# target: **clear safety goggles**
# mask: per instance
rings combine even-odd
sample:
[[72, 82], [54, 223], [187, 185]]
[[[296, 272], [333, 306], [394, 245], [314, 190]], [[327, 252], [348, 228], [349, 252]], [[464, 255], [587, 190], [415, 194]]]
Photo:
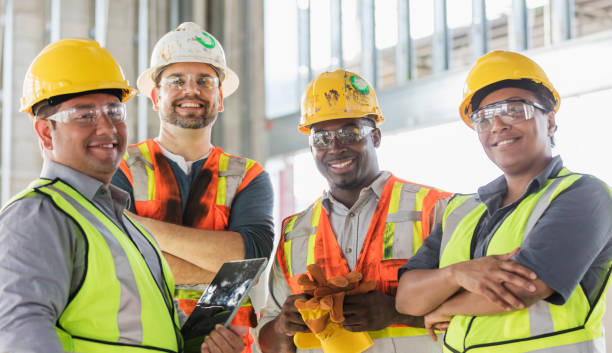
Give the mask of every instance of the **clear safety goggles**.
[[544, 106], [538, 103], [522, 99], [512, 99], [493, 103], [482, 107], [471, 114], [470, 118], [476, 131], [481, 132], [491, 131], [493, 124], [493, 119], [497, 117], [505, 124], [509, 125], [513, 125], [532, 118], [534, 117], [535, 107], [545, 112], [549, 111]]
[[79, 106], [58, 112], [46, 118], [57, 122], [82, 126], [89, 126], [96, 125], [103, 113], [109, 120], [114, 125], [125, 122], [127, 115], [125, 104], [118, 102], [113, 102], [100, 107], [92, 105]]
[[376, 128], [369, 126], [362, 126], [360, 127], [352, 126], [343, 127], [335, 131], [325, 130], [313, 131], [310, 135], [310, 142], [312, 146], [321, 149], [330, 149], [335, 138], [340, 144], [345, 145], [356, 143], [363, 139], [367, 135]]
[[186, 75], [181, 75], [165, 77], [161, 79], [160, 85], [165, 88], [171, 90], [182, 90], [187, 86], [189, 82], [194, 82], [199, 91], [206, 90], [212, 90], [219, 87], [219, 78], [212, 76], [205, 76], [199, 75], [195, 76], [190, 74]]

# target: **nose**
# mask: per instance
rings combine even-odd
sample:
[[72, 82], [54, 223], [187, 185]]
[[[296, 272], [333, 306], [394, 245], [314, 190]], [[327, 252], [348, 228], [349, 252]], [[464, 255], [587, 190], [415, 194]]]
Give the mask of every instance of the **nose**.
[[329, 152], [336, 153], [341, 152], [346, 150], [346, 146], [340, 142], [337, 135], [334, 135], [330, 144]]
[[504, 122], [499, 115], [497, 115], [492, 119], [491, 124], [492, 124], [490, 132], [498, 132], [503, 131], [509, 129], [511, 125]]
[[184, 87], [183, 85], [183, 90], [186, 92], [200, 93], [200, 88], [195, 79], [188, 77], [185, 82]]
[[103, 135], [107, 133], [116, 133], [117, 131], [116, 125], [115, 125], [105, 113], [101, 112], [101, 116], [98, 118], [96, 126], [96, 131], [98, 135]]

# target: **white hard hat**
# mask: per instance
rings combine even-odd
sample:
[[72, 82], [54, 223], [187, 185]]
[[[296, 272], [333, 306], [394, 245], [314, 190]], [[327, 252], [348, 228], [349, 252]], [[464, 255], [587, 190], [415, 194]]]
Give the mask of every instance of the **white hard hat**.
[[224, 51], [220, 43], [210, 34], [205, 31], [198, 25], [192, 22], [185, 22], [180, 25], [174, 30], [167, 33], [156, 43], [152, 53], [150, 67], [141, 74], [137, 81], [137, 86], [139, 91], [151, 98], [152, 91], [155, 87], [154, 77], [153, 76], [159, 68], [173, 63], [192, 62], [204, 63], [212, 65], [216, 69], [219, 74], [222, 86], [224, 97], [228, 97], [238, 88], [239, 80], [235, 72], [227, 67]]

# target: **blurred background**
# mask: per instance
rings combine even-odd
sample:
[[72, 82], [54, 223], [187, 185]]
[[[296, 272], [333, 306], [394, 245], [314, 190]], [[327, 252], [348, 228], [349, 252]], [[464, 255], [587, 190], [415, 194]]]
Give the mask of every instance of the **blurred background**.
[[[274, 182], [277, 227], [283, 218], [307, 206], [326, 186], [309, 153], [307, 136], [297, 133], [301, 92], [318, 73], [343, 67], [360, 74], [374, 85], [386, 121], [381, 127], [383, 138], [378, 154], [381, 167], [403, 178], [455, 192], [469, 193], [502, 173], [484, 155], [475, 133], [462, 123], [457, 112], [467, 71], [478, 57], [493, 49], [522, 51], [541, 65], [562, 97], [554, 154], [560, 154], [572, 171], [594, 174], [612, 185], [612, 163], [608, 155], [612, 150], [612, 120], [608, 103], [612, 102], [612, 0], [18, 0], [0, 0], [1, 93], [0, 194], [3, 203], [38, 176], [42, 161], [30, 119], [18, 111], [24, 75], [32, 59], [46, 45], [61, 38], [84, 37], [96, 39], [115, 56], [134, 87], [138, 74], [148, 67], [152, 47], [163, 34], [187, 20], [199, 23], [222, 43], [229, 64], [241, 80], [239, 90], [225, 101], [225, 109], [213, 130], [213, 143], [228, 152], [252, 158], [264, 163]], [[130, 144], [157, 135], [159, 120], [146, 97], [139, 97], [128, 102]]]

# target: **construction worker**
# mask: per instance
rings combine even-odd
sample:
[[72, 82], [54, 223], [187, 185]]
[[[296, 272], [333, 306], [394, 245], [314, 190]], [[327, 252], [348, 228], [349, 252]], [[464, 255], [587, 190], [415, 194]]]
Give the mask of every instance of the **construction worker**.
[[354, 332], [368, 332], [374, 342], [368, 352], [441, 352], [441, 347], [429, 339], [423, 327], [423, 318], [401, 315], [395, 309], [395, 294], [397, 283], [397, 270], [418, 248], [441, 212], [444, 201], [450, 194], [428, 187], [404, 181], [385, 171], [379, 170], [376, 151], [381, 141], [381, 132], [377, 127], [384, 120], [374, 91], [368, 82], [357, 74], [344, 70], [321, 73], [307, 87], [303, 96], [299, 131], [310, 136], [310, 148], [319, 172], [327, 179], [329, 189], [304, 211], [289, 217], [283, 223], [280, 241], [270, 276], [270, 295], [260, 323], [259, 342], [263, 352], [295, 352], [294, 334], [310, 331], [293, 303], [304, 295], [297, 280], [306, 270], [307, 265], [316, 264], [323, 268], [328, 278], [345, 275], [354, 270], [363, 274], [362, 282], [374, 280], [376, 290], [363, 294], [346, 296], [342, 307], [345, 320], [341, 323], [346, 330]]
[[[154, 47], [149, 68], [141, 74], [137, 82], [140, 92], [150, 98], [160, 118], [160, 129], [158, 137], [130, 146], [112, 183], [130, 193], [134, 200], [129, 209], [139, 215], [134, 217], [149, 229], [158, 241], [177, 283], [179, 306], [189, 315], [206, 286], [224, 262], [246, 258], [269, 257], [273, 243], [273, 194], [269, 176], [256, 161], [226, 154], [222, 149], [211, 144], [211, 131], [219, 112], [223, 111], [223, 99], [234, 93], [238, 86], [238, 76], [227, 66], [223, 48], [215, 38], [196, 24], [187, 22], [164, 35]], [[232, 324], [255, 327], [256, 320], [249, 302], [238, 313]], [[248, 350], [254, 339], [245, 340]]]
[[84, 39], [69, 39], [50, 44], [34, 59], [25, 76], [21, 109], [34, 118], [34, 127], [43, 151], [44, 161], [41, 177], [5, 205], [0, 216], [0, 316], [0, 352], [107, 352], [119, 349], [123, 352], [159, 351], [178, 352], [182, 346], [177, 313], [169, 291], [174, 287], [172, 276], [158, 248], [148, 232], [123, 213], [128, 194], [109, 185], [126, 148], [125, 102], [135, 94], [135, 90], [129, 86], [113, 57], [95, 41]]
[[[174, 282], [170, 269], [152, 236], [139, 224], [124, 213], [130, 195], [109, 184], [126, 150], [126, 102], [137, 92], [129, 85], [115, 59], [95, 41], [87, 39], [66, 39], [48, 45], [34, 60], [26, 72], [20, 109], [32, 116], [44, 159], [41, 177], [7, 203], [0, 213], [0, 317], [0, 352], [141, 352], [150, 351], [183, 352], [183, 343], [179, 326], [179, 316], [172, 298]], [[217, 327], [207, 338], [201, 352], [239, 352], [243, 347], [239, 334], [224, 327]], [[217, 321], [211, 314], [212, 320], [201, 321], [212, 329]]]
[[555, 116], [560, 104], [560, 96], [539, 65], [524, 55], [506, 51], [493, 51], [480, 58], [467, 75], [460, 112], [463, 121], [476, 132], [486, 154], [503, 172], [503, 176], [480, 188], [476, 194], [456, 196], [449, 202], [442, 225], [434, 230], [414, 257], [401, 268], [396, 306], [401, 313], [424, 316], [427, 329], [447, 329], [444, 339], [444, 352], [606, 352], [602, 323], [612, 255], [612, 194], [609, 187], [593, 176], [569, 172], [559, 156], [552, 156], [556, 126]]

